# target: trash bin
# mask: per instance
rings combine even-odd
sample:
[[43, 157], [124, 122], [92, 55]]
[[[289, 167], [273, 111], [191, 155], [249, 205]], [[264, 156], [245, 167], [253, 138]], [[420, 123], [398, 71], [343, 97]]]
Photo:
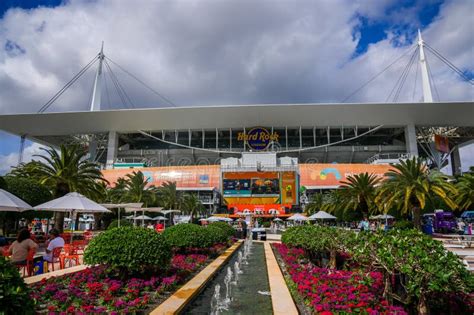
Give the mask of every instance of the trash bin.
[[42, 260], [35, 262], [33, 268], [33, 274], [35, 275], [39, 275], [45, 273], [45, 266], [46, 262]]
[[260, 232], [260, 240], [262, 241], [266, 241], [266, 232]]
[[258, 240], [258, 232], [256, 231], [252, 231], [252, 239], [254, 240]]

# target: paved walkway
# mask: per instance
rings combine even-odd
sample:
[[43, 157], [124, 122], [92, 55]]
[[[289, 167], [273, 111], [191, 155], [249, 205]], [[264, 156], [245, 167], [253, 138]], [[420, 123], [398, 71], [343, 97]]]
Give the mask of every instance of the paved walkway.
[[298, 311], [285, 282], [284, 278], [270, 244], [268, 241], [264, 243], [265, 252], [269, 281], [270, 288], [272, 300], [273, 314], [278, 315], [297, 315]]

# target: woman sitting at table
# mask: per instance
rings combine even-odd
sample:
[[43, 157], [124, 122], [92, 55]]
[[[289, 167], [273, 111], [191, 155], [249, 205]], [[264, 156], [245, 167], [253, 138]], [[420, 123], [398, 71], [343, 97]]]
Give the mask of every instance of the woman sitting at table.
[[54, 257], [53, 256], [53, 250], [56, 248], [63, 248], [65, 243], [63, 238], [61, 237], [59, 232], [57, 229], [53, 228], [49, 233], [49, 238], [51, 239], [47, 242], [46, 255], [43, 256], [43, 260], [45, 260], [49, 262], [53, 262]]
[[25, 265], [29, 250], [32, 249], [37, 250], [38, 246], [31, 238], [30, 232], [25, 228], [19, 231], [17, 238], [8, 249], [8, 253], [11, 254], [11, 263], [19, 265]]

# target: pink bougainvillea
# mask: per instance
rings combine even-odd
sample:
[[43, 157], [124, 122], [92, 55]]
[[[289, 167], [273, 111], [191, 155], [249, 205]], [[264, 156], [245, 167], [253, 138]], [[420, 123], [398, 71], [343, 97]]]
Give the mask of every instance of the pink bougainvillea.
[[377, 272], [358, 272], [320, 268], [308, 262], [304, 250], [296, 248], [290, 248], [282, 244], [274, 244], [285, 263], [292, 280], [296, 285], [297, 291], [301, 294], [307, 305], [313, 309], [317, 314], [324, 315], [343, 313], [359, 313], [372, 315], [383, 314], [407, 314], [402, 308], [390, 305], [387, 301], [380, 296], [383, 289], [382, 275]]

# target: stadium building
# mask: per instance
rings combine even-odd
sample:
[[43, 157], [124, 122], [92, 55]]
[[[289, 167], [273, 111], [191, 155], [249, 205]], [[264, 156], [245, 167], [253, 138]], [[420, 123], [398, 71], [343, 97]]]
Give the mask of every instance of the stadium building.
[[382, 175], [389, 169], [389, 164], [420, 154], [426, 156], [439, 167], [449, 154], [455, 173], [460, 169], [458, 147], [472, 140], [474, 121], [474, 102], [432, 102], [431, 89], [423, 53], [423, 43], [420, 36], [420, 65], [424, 99], [424, 103], [305, 104], [252, 105], [238, 106], [184, 107], [145, 109], [100, 110], [100, 85], [104, 52], [98, 54], [99, 67], [97, 71], [90, 111], [74, 112], [0, 115], [0, 129], [33, 141], [55, 147], [63, 143], [81, 143], [89, 147], [90, 159], [102, 164], [104, 176], [112, 183], [131, 172], [141, 169], [151, 185], [159, 186], [166, 181], [176, 182], [179, 190], [197, 193], [207, 207], [214, 210], [250, 211], [265, 215], [283, 215], [291, 208], [298, 208], [306, 203], [312, 192], [337, 188], [349, 175], [366, 172]]

